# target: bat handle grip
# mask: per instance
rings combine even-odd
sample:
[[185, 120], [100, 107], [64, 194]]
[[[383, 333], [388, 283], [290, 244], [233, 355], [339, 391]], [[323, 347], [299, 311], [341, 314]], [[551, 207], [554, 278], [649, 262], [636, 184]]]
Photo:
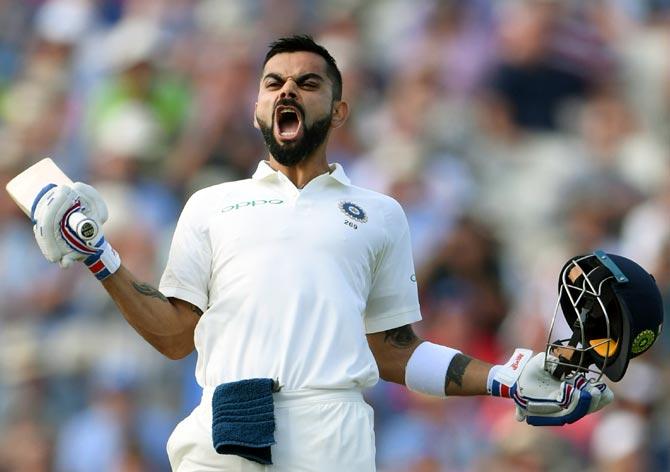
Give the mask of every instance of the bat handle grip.
[[97, 237], [99, 231], [98, 224], [93, 220], [85, 215], [83, 212], [78, 211], [71, 214], [68, 218], [68, 224], [83, 241], [90, 241]]

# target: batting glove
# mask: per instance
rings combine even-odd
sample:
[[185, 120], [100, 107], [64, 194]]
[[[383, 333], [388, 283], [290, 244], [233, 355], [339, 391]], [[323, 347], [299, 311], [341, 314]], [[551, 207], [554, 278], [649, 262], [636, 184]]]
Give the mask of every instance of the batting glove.
[[545, 353], [540, 353], [533, 356], [532, 351], [525, 349], [517, 349], [509, 361], [503, 365], [494, 366], [489, 373], [488, 390], [491, 395], [512, 398], [516, 405], [516, 419], [537, 426], [559, 426], [575, 422], [590, 413], [597, 411], [613, 401], [613, 392], [603, 383], [591, 383], [581, 373], [565, 381], [556, 380], [545, 368]]
[[[31, 217], [34, 224], [34, 234], [41, 251], [47, 260], [58, 263], [63, 268], [69, 267], [73, 262], [82, 261], [99, 280], [103, 280], [120, 268], [120, 258], [118, 254], [105, 239], [101, 229], [108, 216], [107, 207], [97, 191], [93, 187], [77, 181], [71, 187], [63, 185], [59, 186], [51, 185], [46, 186], [35, 199], [32, 208]], [[97, 225], [98, 233], [94, 239], [88, 240], [83, 239], [72, 225], [71, 215], [80, 213], [91, 219]]]

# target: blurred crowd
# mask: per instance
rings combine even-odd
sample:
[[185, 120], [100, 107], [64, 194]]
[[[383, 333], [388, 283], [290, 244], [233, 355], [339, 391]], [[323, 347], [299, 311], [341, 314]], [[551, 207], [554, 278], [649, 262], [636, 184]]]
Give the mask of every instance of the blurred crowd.
[[[491, 362], [504, 362], [516, 346], [543, 350], [555, 305], [558, 270], [569, 257], [599, 248], [634, 259], [654, 275], [670, 307], [670, 0], [0, 0], [0, 183], [42, 158], [50, 155], [72, 178], [94, 184], [106, 198], [111, 214], [104, 230], [127, 266], [142, 279], [157, 285], [179, 211], [190, 194], [206, 185], [249, 177], [264, 154], [263, 142], [251, 121], [261, 65], [268, 43], [282, 35], [308, 32], [333, 53], [344, 76], [344, 96], [353, 111], [349, 122], [333, 134], [328, 160], [342, 163], [354, 183], [392, 195], [401, 202], [409, 220], [424, 320], [415, 327], [421, 336]], [[180, 362], [165, 360], [129, 328], [96, 280], [79, 267], [61, 270], [42, 259], [26, 217], [0, 191], [0, 472], [149, 472], [170, 470], [163, 447], [173, 427], [199, 401], [192, 356]], [[633, 362], [624, 381], [612, 385], [617, 401], [601, 412], [564, 428], [533, 428], [515, 421], [510, 401], [490, 398], [431, 399], [383, 381], [365, 394], [375, 408], [379, 472], [504, 471], [670, 471], [670, 336], [667, 329], [655, 347]]]

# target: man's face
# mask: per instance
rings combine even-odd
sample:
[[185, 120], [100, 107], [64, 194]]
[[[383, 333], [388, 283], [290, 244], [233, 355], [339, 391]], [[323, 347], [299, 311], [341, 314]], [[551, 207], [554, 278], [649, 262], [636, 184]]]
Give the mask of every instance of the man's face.
[[302, 161], [324, 142], [331, 127], [333, 109], [332, 84], [326, 73], [326, 63], [319, 55], [309, 52], [280, 53], [270, 59], [265, 66], [261, 79], [255, 113], [255, 123], [262, 133], [268, 149], [277, 162], [286, 166], [293, 166]]

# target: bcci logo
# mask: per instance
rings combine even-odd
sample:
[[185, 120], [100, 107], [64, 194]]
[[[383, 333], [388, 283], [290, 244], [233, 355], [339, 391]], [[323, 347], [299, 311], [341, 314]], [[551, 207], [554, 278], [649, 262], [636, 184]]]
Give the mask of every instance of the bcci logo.
[[656, 337], [655, 333], [651, 330], [647, 329], [638, 334], [634, 340], [632, 344], [631, 350], [634, 354], [638, 354], [648, 349], [653, 343]]
[[358, 222], [363, 223], [367, 222], [367, 216], [365, 212], [361, 207], [354, 203], [344, 201], [340, 201], [338, 205], [341, 211], [347, 216]]

